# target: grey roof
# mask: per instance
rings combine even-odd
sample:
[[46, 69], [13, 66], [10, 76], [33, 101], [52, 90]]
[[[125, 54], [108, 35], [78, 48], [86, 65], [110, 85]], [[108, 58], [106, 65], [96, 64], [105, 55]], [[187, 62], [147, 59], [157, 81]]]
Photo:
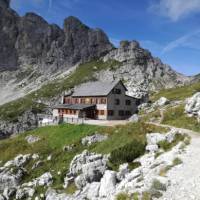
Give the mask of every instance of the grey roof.
[[64, 109], [79, 110], [83, 110], [89, 108], [95, 107], [97, 105], [93, 104], [89, 104], [91, 105], [85, 104], [61, 104], [56, 106], [55, 105], [54, 109]]
[[118, 79], [117, 81], [109, 82], [104, 82], [98, 81], [94, 82], [90, 82], [79, 85], [81, 86], [76, 87], [73, 94], [72, 93], [72, 97], [79, 97], [84, 96], [82, 97], [93, 96], [107, 96], [110, 92], [116, 85], [116, 84], [120, 82]]

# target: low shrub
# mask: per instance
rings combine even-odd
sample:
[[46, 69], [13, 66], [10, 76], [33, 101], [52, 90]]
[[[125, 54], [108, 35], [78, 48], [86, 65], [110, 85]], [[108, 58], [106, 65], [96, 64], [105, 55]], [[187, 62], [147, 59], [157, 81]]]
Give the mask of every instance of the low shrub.
[[111, 152], [110, 161], [113, 164], [118, 165], [124, 163], [131, 163], [132, 161], [145, 153], [145, 147], [146, 145], [140, 141], [135, 140], [119, 148], [114, 150]]
[[131, 200], [129, 195], [125, 193], [120, 193], [116, 196], [116, 200]]

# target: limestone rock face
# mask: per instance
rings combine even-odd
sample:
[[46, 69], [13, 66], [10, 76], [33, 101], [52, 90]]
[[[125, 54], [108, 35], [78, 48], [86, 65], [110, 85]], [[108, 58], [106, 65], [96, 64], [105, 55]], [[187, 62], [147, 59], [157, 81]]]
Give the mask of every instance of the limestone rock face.
[[116, 67], [114, 71], [112, 70], [111, 72], [107, 71], [99, 75], [102, 80], [106, 80], [112, 77], [125, 80], [127, 84], [130, 94], [135, 94], [136, 87], [142, 87], [143, 92], [144, 91], [149, 89], [154, 90], [161, 88], [168, 88], [176, 86], [174, 85], [179, 85], [184, 83], [190, 80], [190, 79], [174, 71], [169, 65], [163, 64], [161, 60], [157, 58], [154, 58], [148, 50], [144, 49], [140, 46], [138, 42], [134, 41], [122, 41], [119, 48], [115, 49], [111, 51], [104, 57], [104, 62], [110, 59], [114, 59], [121, 62], [120, 67]]
[[106, 53], [113, 48], [104, 32], [99, 29], [91, 29], [74, 17], [67, 18], [64, 22], [64, 28], [62, 29], [55, 25], [50, 25], [41, 17], [33, 13], [28, 13], [21, 17], [9, 8], [9, 0], [0, 0], [0, 47], [4, 50], [0, 52], [0, 70], [7, 70], [18, 69], [22, 66], [29, 65], [37, 65], [40, 72], [43, 73], [52, 72], [62, 68], [69, 68], [75, 64], [85, 62], [95, 58], [98, 58]]
[[12, 10], [8, 9], [9, 3], [9, 1], [7, 0], [1, 0], [0, 3], [0, 49], [1, 47], [0, 56], [0, 71], [5, 70], [12, 70], [16, 69], [18, 64], [18, 60], [17, 51], [15, 47], [15, 43], [18, 35], [18, 30], [17, 25], [19, 22], [19, 16]]

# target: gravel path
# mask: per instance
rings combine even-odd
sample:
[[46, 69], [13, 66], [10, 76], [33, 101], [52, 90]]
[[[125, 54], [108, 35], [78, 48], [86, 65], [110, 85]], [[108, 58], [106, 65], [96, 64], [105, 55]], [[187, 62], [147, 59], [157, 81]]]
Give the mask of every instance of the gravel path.
[[180, 158], [183, 162], [184, 163], [173, 168], [167, 173], [167, 177], [170, 181], [171, 183], [167, 190], [160, 199], [161, 200], [200, 200], [200, 133], [199, 133], [189, 130], [166, 125], [158, 124], [154, 123], [154, 125], [176, 129], [191, 136], [191, 144], [187, 146], [185, 153], [180, 155]]

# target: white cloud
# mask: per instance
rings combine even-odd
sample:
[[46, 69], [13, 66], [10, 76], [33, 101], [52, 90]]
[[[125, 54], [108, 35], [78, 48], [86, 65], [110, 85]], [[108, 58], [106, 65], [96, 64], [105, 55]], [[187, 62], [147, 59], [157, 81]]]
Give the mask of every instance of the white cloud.
[[157, 14], [167, 17], [174, 22], [177, 21], [183, 17], [188, 16], [188, 15], [200, 12], [200, 0], [156, 0], [156, 3], [154, 0], [154, 3], [150, 6], [150, 10]]
[[162, 51], [162, 54], [164, 54], [173, 50], [180, 47], [185, 47], [194, 49], [199, 50], [200, 50], [200, 45], [199, 47], [200, 41], [200, 29], [199, 29], [195, 31], [184, 35], [177, 39], [171, 42], [164, 47]]

